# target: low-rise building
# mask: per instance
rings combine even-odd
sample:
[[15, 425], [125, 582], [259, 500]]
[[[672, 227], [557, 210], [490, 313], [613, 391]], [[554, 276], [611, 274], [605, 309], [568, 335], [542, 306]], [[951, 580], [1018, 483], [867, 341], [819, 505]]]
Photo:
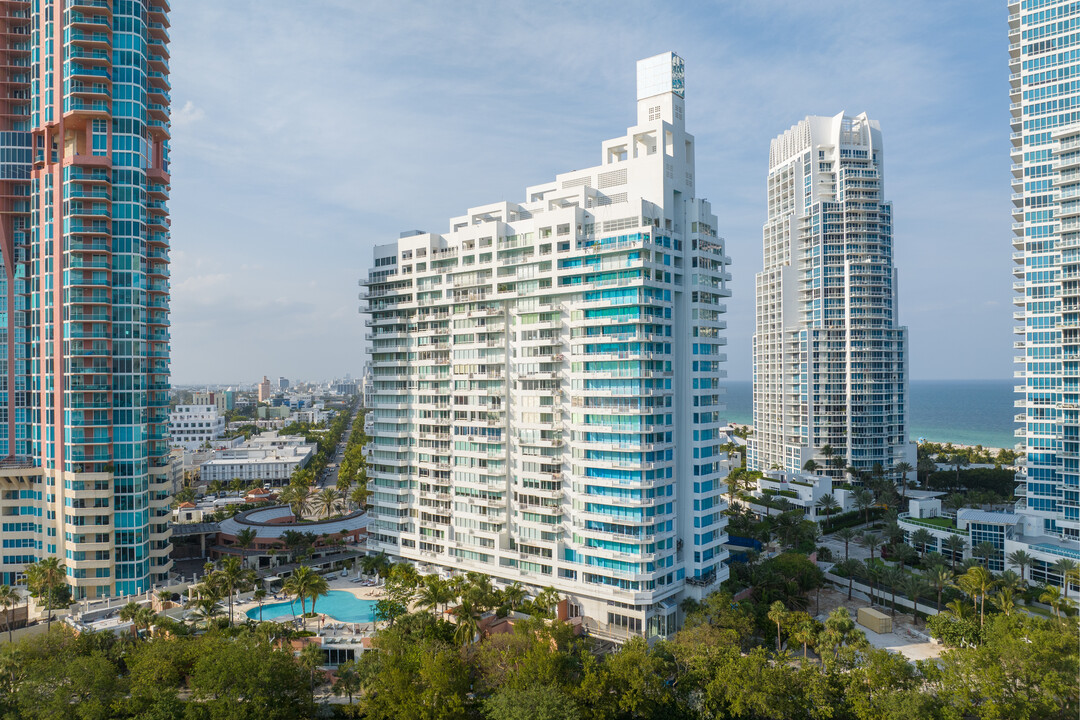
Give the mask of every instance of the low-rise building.
[[[808, 473], [799, 473], [784, 471], [766, 471], [751, 490], [755, 496], [774, 499], [783, 497], [794, 506], [802, 509], [808, 519], [819, 520], [851, 509], [850, 491], [843, 489], [833, 489], [831, 478]], [[835, 504], [827, 508], [822, 504], [822, 498], [830, 494]]]
[[[210, 550], [213, 558], [229, 555], [242, 557], [246, 564], [263, 569], [292, 560], [284, 553], [289, 531], [306, 534], [310, 542], [310, 556], [313, 560], [342, 553], [359, 545], [366, 539], [368, 518], [361, 510], [328, 519], [299, 521], [287, 505], [273, 505], [239, 513], [221, 522], [219, 531]], [[240, 536], [246, 529], [254, 532], [250, 546], [241, 548], [237, 543]]]
[[287, 419], [291, 413], [291, 408], [287, 405], [279, 405], [277, 406], [259, 406], [257, 409], [257, 415], [259, 419]]
[[274, 485], [286, 484], [297, 467], [306, 467], [317, 450], [317, 446], [305, 444], [304, 438], [296, 436], [281, 436], [274, 432], [267, 432], [252, 437], [247, 441], [235, 447], [215, 452], [201, 467], [201, 482], [208, 483], [218, 480], [226, 484], [236, 478], [246, 481], [256, 480]]
[[235, 392], [231, 389], [214, 393], [214, 401], [219, 413], [223, 415], [227, 412], [235, 408]]
[[173, 446], [193, 451], [203, 447], [212, 446], [225, 432], [225, 419], [219, 415], [216, 406], [212, 404], [194, 404], [192, 405], [179, 405], [172, 409], [169, 416], [170, 428], [170, 441]]
[[[942, 514], [940, 498], [922, 500], [911, 500], [908, 512], [898, 514], [898, 523], [908, 542], [912, 543], [912, 535], [920, 529], [928, 530], [933, 540], [925, 544], [918, 544], [917, 549], [926, 552], [938, 552], [956, 561], [972, 557], [972, 551], [982, 543], [991, 543], [996, 552], [987, 558], [989, 570], [1000, 573], [1006, 568], [1006, 553], [1011, 551], [1009, 546], [1020, 546], [1023, 516], [1009, 512], [990, 512], [979, 509], [964, 508], [959, 510], [953, 515]], [[949, 538], [959, 538], [963, 541], [962, 550], [959, 542]]]
[[289, 423], [306, 423], [314, 425], [320, 424], [328, 420], [333, 413], [324, 409], [321, 404], [310, 408], [297, 410], [292, 413], [289, 417]]

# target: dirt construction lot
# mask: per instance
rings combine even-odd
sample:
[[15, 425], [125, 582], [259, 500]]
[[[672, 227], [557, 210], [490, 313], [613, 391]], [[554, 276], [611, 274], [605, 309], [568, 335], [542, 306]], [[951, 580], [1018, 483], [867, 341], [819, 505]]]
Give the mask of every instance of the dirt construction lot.
[[[863, 631], [872, 646], [903, 654], [910, 660], [937, 658], [945, 648], [931, 641], [925, 627], [913, 625], [911, 614], [902, 613], [899, 609], [893, 619], [893, 633], [879, 634], [857, 624], [858, 629]], [[857, 617], [859, 607], [871, 607], [868, 598], [857, 592], [848, 601], [846, 592], [842, 593], [832, 589], [823, 589], [820, 594], [820, 611], [817, 617], [822, 622], [827, 618], [828, 614], [838, 607], [846, 607], [854, 621]], [[891, 615], [891, 610], [877, 602], [874, 607], [880, 611]], [[813, 594], [811, 593], [809, 611], [813, 613], [816, 609]]]

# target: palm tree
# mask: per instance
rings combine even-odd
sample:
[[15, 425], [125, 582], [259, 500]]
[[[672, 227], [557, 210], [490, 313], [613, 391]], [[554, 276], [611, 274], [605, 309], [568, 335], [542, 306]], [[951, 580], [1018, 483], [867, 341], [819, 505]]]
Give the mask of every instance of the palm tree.
[[891, 615], [895, 617], [896, 608], [895, 601], [896, 589], [904, 582], [906, 575], [901, 567], [891, 566], [886, 568], [882, 574], [882, 582], [889, 587], [891, 594]]
[[839, 504], [831, 493], [826, 493], [817, 500], [816, 506], [825, 512], [826, 517], [830, 516], [835, 510], [839, 508]]
[[417, 594], [417, 604], [425, 608], [435, 613], [440, 605], [450, 602], [453, 598], [447, 583], [435, 575], [429, 575], [424, 577]]
[[844, 559], [847, 560], [849, 556], [849, 542], [857, 537], [856, 531], [851, 528], [845, 527], [835, 533], [837, 537], [844, 541]]
[[1018, 550], [1009, 554], [1007, 558], [1007, 562], [1020, 568], [1020, 576], [1022, 580], [1025, 579], [1025, 569], [1032, 564], [1034, 557], [1022, 550]]
[[21, 599], [17, 591], [9, 585], [0, 585], [0, 607], [5, 611], [6, 622], [9, 638], [9, 645], [12, 641], [12, 632], [13, 618], [11, 612], [14, 608], [20, 604]]
[[322, 675], [321, 666], [325, 663], [325, 658], [320, 645], [312, 643], [303, 646], [299, 654], [299, 665], [309, 673], [310, 684], [311, 700], [314, 701], [316, 682]]
[[831, 463], [832, 458], [835, 456], [835, 451], [831, 444], [826, 444], [821, 447], [819, 451], [821, 455], [827, 464]]
[[952, 511], [954, 515], [961, 509], [967, 507], [968, 503], [967, 499], [962, 494], [954, 493], [946, 497], [942, 502], [942, 506]]
[[333, 488], [325, 488], [315, 496], [313, 502], [314, 508], [317, 514], [321, 512], [324, 518], [328, 518], [338, 506], [339, 500], [339, 496], [337, 490]]
[[906, 492], [908, 481], [908, 474], [912, 472], [914, 468], [910, 463], [904, 462], [900, 462], [893, 468], [893, 472], [898, 475], [902, 489], [902, 500], [906, 502]]
[[1054, 585], [1047, 584], [1043, 587], [1043, 591], [1039, 597], [1039, 602], [1049, 605], [1054, 611], [1056, 617], [1060, 619], [1064, 613], [1066, 615], [1071, 602], [1068, 599], [1062, 596], [1060, 588]]
[[999, 590], [1007, 588], [1016, 593], [1022, 592], [1026, 587], [1026, 582], [1015, 572], [1011, 570], [1006, 570], [998, 576], [997, 580]]
[[257, 536], [256, 529], [248, 527], [243, 529], [237, 534], [235, 543], [242, 551], [246, 551], [252, 547]]
[[356, 660], [350, 660], [341, 664], [338, 668], [335, 674], [336, 678], [332, 688], [335, 695], [347, 695], [349, 703], [351, 706], [354, 694], [362, 688], [362, 680], [360, 675], [356, 669]]
[[212, 581], [208, 576], [204, 582], [189, 589], [189, 600], [186, 607], [194, 607], [196, 619], [201, 618], [209, 623], [212, 618], [222, 613], [219, 604], [221, 593], [218, 584]]
[[478, 625], [476, 615], [476, 610], [469, 600], [462, 599], [456, 610], [457, 627], [454, 635], [455, 641], [464, 646], [470, 644], [478, 633]]
[[860, 488], [853, 493], [853, 501], [857, 511], [863, 512], [864, 516], [864, 522], [869, 522], [868, 511], [874, 504], [874, 499], [872, 493], [868, 490], [864, 488]]
[[293, 513], [297, 518], [301, 518], [308, 505], [311, 495], [310, 485], [302, 484], [291, 484], [281, 492], [279, 497], [280, 501], [290, 506]]
[[970, 461], [966, 455], [961, 453], [957, 453], [951, 457], [951, 464], [955, 465], [956, 471], [956, 487], [959, 488], [960, 484], [959, 476], [961, 467], [967, 467], [970, 465]]
[[1072, 582], [1080, 566], [1073, 560], [1066, 558], [1061, 558], [1052, 565], [1052, 570], [1062, 577], [1062, 585], [1064, 597], [1068, 599], [1069, 586]]
[[913, 622], [918, 623], [918, 611], [917, 606], [919, 596], [928, 588], [922, 575], [908, 574], [904, 579], [902, 583], [902, 589], [904, 593], [912, 602], [912, 614]]
[[846, 464], [846, 461], [843, 456], [839, 455], [833, 457], [830, 463], [835, 470], [842, 472]]
[[526, 592], [524, 588], [520, 583], [516, 581], [503, 590], [503, 597], [504, 601], [511, 610], [515, 610], [520, 607], [526, 596]]
[[984, 622], [984, 612], [985, 598], [994, 587], [996, 583], [992, 575], [985, 567], [975, 566], [968, 569], [966, 573], [958, 578], [954, 586], [971, 597], [973, 601], [978, 600], [979, 605], [980, 625]]
[[905, 565], [913, 561], [917, 555], [916, 551], [910, 546], [906, 544], [900, 544], [893, 547], [890, 552], [890, 558], [899, 564], [900, 569], [903, 569]]
[[66, 566], [56, 557], [48, 557], [26, 566], [27, 583], [31, 593], [38, 597], [45, 594], [47, 602], [47, 628], [51, 630], [52, 612], [54, 593], [66, 583]]
[[863, 575], [867, 580], [870, 590], [870, 596], [871, 606], [875, 605], [876, 597], [876, 589], [884, 574], [884, 566], [878, 562], [865, 562], [864, 566]]
[[968, 619], [974, 612], [974, 607], [957, 599], [946, 604], [946, 610], [955, 617], [959, 619]]
[[314, 614], [317, 597], [329, 595], [329, 588], [327, 580], [307, 566], [301, 564], [293, 572], [283, 585], [283, 591], [287, 594], [300, 599], [302, 611], [306, 610], [304, 604], [307, 598], [312, 599], [312, 608], [310, 612]]
[[950, 560], [950, 569], [955, 571], [955, 563], [958, 556], [962, 558], [964, 552], [967, 546], [967, 542], [963, 537], [953, 534], [949, 534], [944, 540], [942, 544], [943, 548], [949, 550]]
[[972, 556], [978, 558], [982, 561], [983, 566], [988, 568], [990, 559], [996, 556], [998, 550], [994, 544], [990, 542], [979, 542], [972, 550]]
[[136, 622], [139, 612], [142, 608], [137, 602], [129, 602], [119, 609], [118, 617], [122, 622], [132, 622], [132, 632], [138, 637], [138, 625]]
[[156, 612], [150, 607], [140, 607], [134, 618], [134, 624], [137, 629], [141, 627], [146, 630], [146, 636], [148, 637], [153, 626], [158, 617]]
[[992, 596], [991, 601], [995, 608], [1000, 612], [1007, 616], [1011, 615], [1017, 604], [1014, 590], [1009, 587], [1004, 587]]
[[796, 626], [791, 635], [792, 639], [803, 645], [804, 653], [804, 660], [808, 658], [807, 650], [809, 645], [815, 641], [817, 634], [814, 622], [811, 618], [807, 617], [801, 620]]
[[860, 536], [859, 543], [869, 550], [872, 561], [874, 558], [875, 550], [881, 546], [881, 537], [876, 533], [867, 531]]
[[554, 608], [560, 601], [560, 597], [558, 592], [554, 587], [548, 586], [541, 591], [534, 600], [534, 604], [542, 608], [550, 615], [554, 615]]
[[257, 602], [259, 607], [259, 620], [261, 623], [263, 619], [262, 610], [267, 593], [266, 589], [259, 587], [253, 593], [253, 600]]
[[919, 528], [911, 533], [910, 540], [911, 544], [919, 550], [920, 560], [925, 560], [926, 546], [935, 542], [935, 538], [933, 534], [925, 528]]
[[781, 625], [783, 621], [787, 616], [788, 612], [783, 602], [776, 600], [770, 606], [767, 615], [768, 619], [776, 624], [777, 628], [777, 653], [781, 652]]
[[952, 584], [953, 580], [953, 574], [952, 570], [943, 566], [939, 566], [929, 570], [926, 574], [926, 580], [937, 590], [937, 611], [941, 613], [941, 598], [944, 588]]
[[820, 467], [817, 462], [811, 459], [804, 464], [803, 468], [806, 472], [813, 473]]
[[833, 567], [833, 571], [848, 578], [848, 600], [852, 599], [853, 581], [857, 575], [861, 575], [865, 566], [860, 560], [846, 559], [838, 563]]
[[228, 597], [228, 616], [230, 627], [233, 623], [233, 602], [235, 589], [239, 586], [245, 585], [250, 580], [250, 572], [246, 571], [240, 559], [234, 556], [227, 556], [221, 562], [221, 568], [215, 574], [218, 580], [226, 589]]

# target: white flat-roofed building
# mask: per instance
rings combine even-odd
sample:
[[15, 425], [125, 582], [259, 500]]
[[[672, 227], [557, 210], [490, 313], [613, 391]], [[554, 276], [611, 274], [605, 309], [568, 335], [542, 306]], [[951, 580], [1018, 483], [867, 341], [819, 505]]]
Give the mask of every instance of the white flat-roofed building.
[[210, 404], [179, 405], [171, 410], [169, 416], [170, 442], [172, 446], [192, 451], [208, 446], [212, 446], [224, 434], [226, 421], [218, 412], [217, 406]]
[[524, 201], [484, 204], [452, 219], [447, 234], [412, 232], [375, 249], [373, 267], [364, 281], [370, 358], [369, 533], [370, 546], [432, 569], [483, 572], [499, 583], [518, 581], [535, 590], [552, 585], [569, 601], [570, 616], [584, 616], [591, 631], [612, 637], [668, 635], [681, 625], [679, 602], [702, 597], [727, 577], [724, 482], [730, 464], [721, 446], [728, 259], [710, 203], [696, 195], [695, 138], [685, 130], [683, 61], [671, 52], [638, 62], [637, 122], [625, 134], [602, 143], [598, 166], [558, 175], [553, 181], [526, 188]]
[[201, 465], [201, 482], [208, 483], [218, 480], [226, 484], [235, 478], [246, 481], [257, 480], [277, 485], [286, 484], [297, 467], [305, 467], [316, 452], [316, 445], [305, 444], [302, 437], [292, 436], [279, 436], [275, 431], [254, 436], [240, 446], [214, 452], [210, 459]]
[[[756, 482], [756, 487], [751, 490], [755, 495], [776, 500], [783, 497], [793, 506], [802, 509], [808, 519], [819, 521], [851, 509], [850, 492], [845, 489], [833, 489], [831, 477], [808, 473], [770, 470], [765, 472]], [[832, 496], [834, 505], [827, 507], [820, 504], [826, 495]]]

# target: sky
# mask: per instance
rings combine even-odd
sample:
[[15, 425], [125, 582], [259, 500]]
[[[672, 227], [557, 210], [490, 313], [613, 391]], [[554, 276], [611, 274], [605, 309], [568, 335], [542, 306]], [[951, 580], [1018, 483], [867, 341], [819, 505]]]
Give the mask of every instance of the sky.
[[171, 3], [173, 384], [254, 382], [264, 375], [317, 380], [361, 372], [365, 358], [358, 280], [368, 272], [372, 246], [394, 240], [402, 230], [448, 231], [449, 218], [491, 201], [523, 201], [525, 188], [569, 171], [599, 164], [601, 141], [621, 135], [635, 120], [635, 60], [672, 50], [686, 60], [686, 127], [697, 139], [697, 194], [710, 200], [733, 262], [728, 307], [728, 374], [732, 380], [750, 380], [754, 275], [761, 270], [769, 141], [807, 115], [867, 114], [883, 128], [886, 198], [892, 202], [900, 319], [909, 329], [911, 379], [1004, 379], [1012, 376], [1011, 204], [1006, 5], [992, 0], [745, 0], [709, 3], [448, 1], [286, 0], [182, 0]]

